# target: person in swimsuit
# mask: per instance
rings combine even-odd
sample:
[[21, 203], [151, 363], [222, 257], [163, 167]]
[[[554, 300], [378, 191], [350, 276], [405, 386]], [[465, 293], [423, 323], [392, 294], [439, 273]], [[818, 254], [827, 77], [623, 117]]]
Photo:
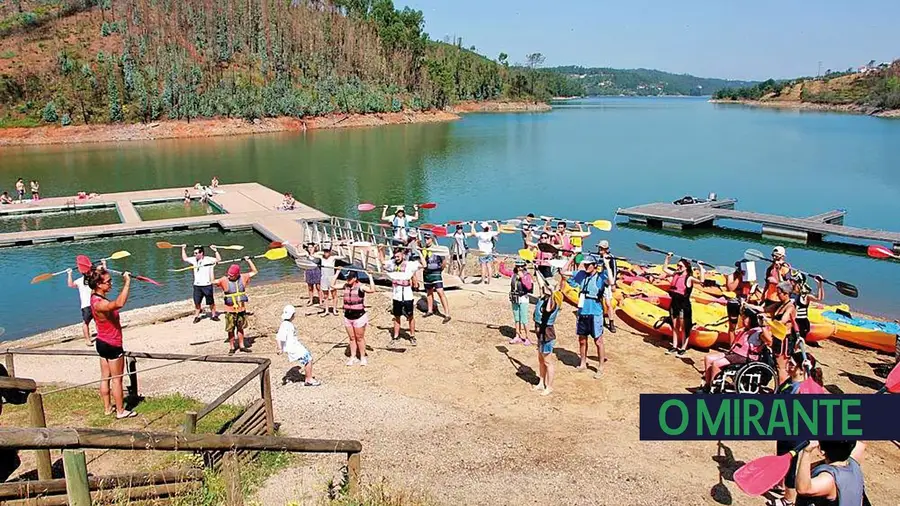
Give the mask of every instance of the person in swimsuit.
[[210, 187], [214, 189], [218, 187], [219, 185], [219, 181], [217, 177], [218, 176], [213, 176], [211, 180], [211, 182]]
[[39, 200], [40, 198], [40, 185], [38, 181], [34, 180], [33, 179], [30, 183], [32, 200]]
[[123, 288], [115, 300], [109, 300], [107, 296], [112, 288], [112, 276], [104, 267], [97, 267], [88, 273], [88, 285], [93, 290], [90, 307], [97, 329], [96, 349], [100, 359], [101, 372], [100, 395], [104, 405], [104, 413], [109, 416], [115, 412], [116, 420], [137, 416], [134, 412], [124, 408], [123, 378], [125, 362], [123, 346], [123, 336], [119, 313], [126, 303], [130, 293], [131, 276], [127, 271], [122, 274]]
[[419, 210], [418, 205], [414, 205], [414, 214], [407, 216], [403, 206], [397, 206], [393, 216], [388, 215], [389, 206], [383, 206], [382, 221], [390, 222], [393, 230], [393, 239], [405, 242], [409, 239], [409, 226], [410, 222], [418, 220], [419, 216]]
[[778, 284], [784, 281], [790, 281], [791, 266], [786, 261], [786, 251], [784, 247], [780, 246], [776, 246], [772, 252], [772, 262], [766, 270], [766, 281], [764, 291], [764, 306], [767, 312], [771, 314], [772, 310], [781, 303], [777, 293], [777, 288]]
[[[695, 284], [701, 286], [705, 280], [705, 272], [702, 265], [699, 265], [699, 278], [694, 276], [691, 261], [683, 258], [676, 264], [676, 271], [668, 276], [671, 286], [669, 293], [671, 299], [669, 312], [672, 323], [673, 337], [672, 346], [665, 354], [677, 353], [680, 357], [686, 353], [693, 325], [692, 312], [691, 293]], [[663, 272], [668, 272], [669, 263], [673, 255], [669, 252], [665, 258]]]
[[14, 200], [10, 197], [8, 192], [4, 191], [0, 197], [0, 204], [12, 204]]
[[188, 189], [185, 189], [184, 193], [183, 200], [185, 204], [189, 204], [191, 203], [191, 199], [190, 192]]
[[778, 373], [778, 380], [780, 384], [788, 377], [787, 370], [787, 357], [792, 354], [796, 345], [798, 336], [797, 309], [791, 296], [794, 290], [793, 284], [789, 281], [782, 281], [775, 289], [780, 303], [772, 309], [771, 314], [772, 319], [781, 323], [787, 328], [787, 334], [784, 339], [774, 336], [772, 351], [775, 356]]
[[17, 198], [18, 202], [24, 201], [25, 191], [25, 186], [24, 182], [22, 178], [18, 178], [15, 184], [15, 188], [17, 193]]
[[350, 358], [345, 365], [350, 366], [358, 364], [362, 366], [367, 366], [365, 332], [369, 320], [364, 303], [365, 295], [376, 292], [373, 277], [364, 272], [363, 279], [368, 281], [368, 285], [363, 285], [360, 280], [357, 271], [346, 269], [339, 273], [335, 289], [343, 291], [344, 326], [349, 338], [349, 344]]
[[[839, 440], [835, 441], [813, 441], [799, 453], [797, 469], [796, 486], [799, 496], [797, 506], [859, 506], [867, 503], [863, 471], [860, 466], [866, 445], [860, 441]], [[825, 457], [825, 463], [812, 468], [814, 460], [813, 453], [820, 448]]]
[[545, 281], [538, 281], [541, 288], [541, 297], [536, 303], [533, 315], [534, 331], [536, 335], [539, 370], [539, 382], [533, 389], [544, 395], [549, 395], [552, 391], [555, 369], [555, 365], [553, 361], [553, 351], [555, 346], [556, 334], [554, 325], [562, 304], [563, 297], [561, 291], [556, 291]]
[[[93, 346], [89, 325], [93, 319], [93, 315], [91, 307], [91, 298], [93, 290], [88, 283], [90, 268], [83, 268], [79, 265], [79, 270], [82, 276], [73, 281], [72, 274], [72, 269], [67, 269], [67, 286], [78, 290], [81, 305], [82, 331], [86, 346]], [[106, 265], [105, 260], [101, 260], [101, 267], [106, 270]]]
[[[227, 275], [217, 280], [216, 285], [223, 290], [226, 312], [225, 326], [230, 346], [228, 355], [233, 355], [238, 349], [243, 352], [250, 352], [244, 342], [244, 331], [246, 324], [246, 304], [249, 300], [246, 291], [250, 281], [258, 272], [257, 268], [249, 256], [245, 256], [243, 260], [247, 262], [251, 272], [242, 273], [239, 264], [232, 264], [227, 271]], [[235, 338], [237, 336], [237, 345]]]
[[447, 323], [451, 320], [449, 304], [445, 295], [444, 290], [442, 272], [446, 262], [446, 257], [437, 255], [433, 252], [433, 248], [437, 246], [433, 234], [429, 233], [423, 233], [425, 246], [421, 251], [420, 261], [423, 267], [423, 280], [426, 293], [427, 311], [423, 317], [431, 317], [435, 312], [435, 292], [440, 300], [441, 313], [444, 317], [442, 323]]

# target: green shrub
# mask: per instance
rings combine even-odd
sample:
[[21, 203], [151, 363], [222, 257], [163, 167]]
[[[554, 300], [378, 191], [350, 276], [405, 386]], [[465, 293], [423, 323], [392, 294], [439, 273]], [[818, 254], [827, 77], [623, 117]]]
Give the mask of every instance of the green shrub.
[[47, 123], [55, 123], [59, 120], [55, 105], [52, 100], [47, 103], [43, 109], [42, 114], [42, 120]]

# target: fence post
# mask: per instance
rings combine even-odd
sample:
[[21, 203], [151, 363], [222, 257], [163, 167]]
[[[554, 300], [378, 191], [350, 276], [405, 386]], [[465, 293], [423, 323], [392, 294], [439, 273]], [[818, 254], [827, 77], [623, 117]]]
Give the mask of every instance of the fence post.
[[138, 380], [136, 364], [136, 359], [133, 357], [126, 357], [126, 370], [129, 380], [127, 396], [132, 399], [137, 399], [139, 394], [138, 387]]
[[68, 502], [72, 506], [91, 506], [91, 499], [86, 464], [85, 455], [82, 450], [63, 450], [63, 461]]
[[[42, 399], [42, 394], [35, 392], [31, 392], [27, 398], [27, 409], [31, 426], [37, 428], [46, 428], [46, 422]], [[41, 480], [48, 480], [52, 479], [52, 466], [49, 448], [44, 450], [35, 450], [35, 454], [37, 463], [38, 478]]]
[[14, 356], [12, 353], [7, 352], [5, 355], [5, 364], [9, 377], [15, 377]]
[[351, 497], [357, 495], [359, 491], [361, 467], [361, 458], [360, 453], [348, 453], [347, 466], [348, 491]]
[[185, 414], [185, 418], [184, 423], [182, 428], [182, 432], [186, 434], [192, 434], [196, 433], [197, 415], [197, 411], [186, 411]]
[[226, 506], [243, 506], [243, 501], [242, 488], [240, 478], [240, 472], [237, 454], [235, 451], [228, 451], [223, 455], [222, 462], [222, 472], [226, 487]]
[[274, 415], [272, 400], [271, 388], [270, 371], [268, 366], [260, 373], [261, 387], [261, 395], [264, 401], [265, 414], [266, 418], [267, 434], [270, 436], [275, 436]]

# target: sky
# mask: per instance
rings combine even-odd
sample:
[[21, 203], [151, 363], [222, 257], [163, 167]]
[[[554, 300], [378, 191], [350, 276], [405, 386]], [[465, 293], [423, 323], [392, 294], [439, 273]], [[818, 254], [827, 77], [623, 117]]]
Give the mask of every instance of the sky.
[[465, 47], [475, 46], [479, 52], [494, 59], [502, 52], [508, 53], [512, 62], [523, 62], [527, 53], [540, 52], [546, 57], [545, 66], [576, 64], [588, 67], [651, 68], [700, 76], [755, 80], [816, 75], [821, 60], [823, 72], [828, 69], [841, 70], [866, 64], [869, 60], [890, 61], [900, 56], [900, 0], [770, 0], [736, 1], [731, 0], [637, 1], [570, 0], [558, 3], [531, 0], [394, 0], [398, 7], [408, 6], [424, 12], [427, 32], [432, 39], [443, 40], [445, 36], [462, 38]]

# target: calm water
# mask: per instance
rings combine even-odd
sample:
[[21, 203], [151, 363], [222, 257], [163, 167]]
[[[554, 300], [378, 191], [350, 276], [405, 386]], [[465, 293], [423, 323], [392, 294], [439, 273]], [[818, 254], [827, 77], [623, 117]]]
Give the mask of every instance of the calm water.
[[[782, 111], [711, 105], [700, 99], [664, 99], [610, 98], [566, 103], [545, 114], [500, 114], [468, 115], [461, 122], [245, 137], [0, 150], [0, 182], [12, 184], [16, 177], [40, 180], [46, 195], [70, 195], [80, 190], [102, 192], [191, 185], [217, 175], [222, 183], [256, 181], [280, 191], [291, 191], [300, 200], [332, 214], [355, 216], [358, 202], [388, 203], [436, 201], [440, 206], [422, 217], [428, 222], [512, 217], [530, 212], [581, 219], [613, 219], [616, 208], [712, 192], [739, 199], [738, 209], [803, 216], [846, 207], [848, 225], [897, 230], [900, 226], [900, 178], [896, 177], [897, 148], [900, 144], [900, 121], [836, 114]], [[858, 285], [862, 296], [851, 305], [867, 312], [898, 315], [900, 309], [890, 289], [900, 283], [900, 265], [872, 260], [841, 248], [812, 249], [788, 244], [789, 260], [797, 266]], [[37, 297], [77, 322], [77, 298], [59, 281], [36, 289], [26, 283], [31, 276], [58, 264], [62, 255], [70, 257], [80, 247], [57, 245], [43, 249], [0, 250], [0, 269], [22, 292], [0, 294], [0, 325], [11, 335], [21, 335], [18, 326], [50, 327], [58, 323], [23, 319], [19, 293]], [[751, 246], [768, 252], [774, 244], [746, 234], [671, 234], [617, 226], [607, 237], [618, 255], [657, 261], [662, 258], [642, 253], [633, 245], [638, 241], [718, 264], [730, 264]], [[132, 261], [151, 276], [178, 262], [152, 249]], [[189, 294], [190, 281], [186, 275], [177, 287], [146, 298], [147, 303]], [[505, 236], [500, 247], [515, 250], [516, 240]], [[155, 239], [129, 239], [151, 243]]]
[[221, 214], [221, 212], [216, 206], [194, 200], [188, 203], [181, 201], [146, 204], [142, 204], [134, 205], [142, 220], [148, 221], [187, 217], [204, 216], [211, 214]]
[[76, 213], [68, 212], [56, 212], [34, 213], [15, 215], [6, 215], [0, 216], [0, 233], [9, 233], [72, 227], [103, 225], [120, 223], [120, 218], [115, 208], [81, 211]]

